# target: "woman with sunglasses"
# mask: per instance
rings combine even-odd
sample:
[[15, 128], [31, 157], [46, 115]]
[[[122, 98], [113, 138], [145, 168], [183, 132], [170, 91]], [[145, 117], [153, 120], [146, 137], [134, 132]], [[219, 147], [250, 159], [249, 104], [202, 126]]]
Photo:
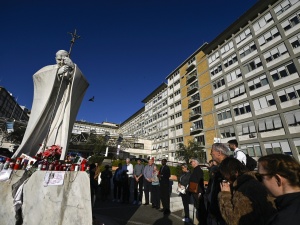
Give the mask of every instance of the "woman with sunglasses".
[[257, 176], [263, 183], [272, 195], [277, 199], [275, 201], [278, 211], [276, 215], [270, 219], [269, 225], [280, 225], [284, 224], [291, 225], [300, 225], [300, 165], [295, 159], [290, 156], [281, 154], [271, 154], [273, 155], [262, 156], [258, 161], [258, 171]]
[[228, 225], [265, 225], [274, 214], [276, 211], [268, 197], [267, 189], [256, 179], [254, 172], [249, 172], [245, 165], [235, 158], [228, 157], [222, 161], [219, 167], [221, 173], [224, 179], [220, 184], [221, 190], [219, 194], [219, 205], [222, 216]]

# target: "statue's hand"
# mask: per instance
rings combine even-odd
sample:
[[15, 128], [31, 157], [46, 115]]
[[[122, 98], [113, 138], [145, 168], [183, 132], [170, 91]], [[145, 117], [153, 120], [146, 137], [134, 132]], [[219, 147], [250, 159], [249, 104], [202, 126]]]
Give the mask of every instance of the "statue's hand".
[[61, 67], [60, 67], [57, 74], [63, 76], [67, 76], [68, 75], [68, 71], [69, 72], [73, 69], [69, 67], [70, 66], [65, 65]]
[[64, 60], [64, 65], [66, 65], [71, 68], [73, 69], [74, 68], [74, 64], [70, 58], [69, 57], [65, 57]]

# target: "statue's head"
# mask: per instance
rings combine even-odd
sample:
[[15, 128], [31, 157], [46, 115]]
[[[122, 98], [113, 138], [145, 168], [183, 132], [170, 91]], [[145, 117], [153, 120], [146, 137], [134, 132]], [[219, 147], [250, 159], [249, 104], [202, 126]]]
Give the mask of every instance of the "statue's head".
[[63, 59], [69, 55], [67, 51], [63, 50], [59, 50], [56, 54], [56, 59], [55, 57], [56, 60], [56, 62], [59, 66], [61, 64]]

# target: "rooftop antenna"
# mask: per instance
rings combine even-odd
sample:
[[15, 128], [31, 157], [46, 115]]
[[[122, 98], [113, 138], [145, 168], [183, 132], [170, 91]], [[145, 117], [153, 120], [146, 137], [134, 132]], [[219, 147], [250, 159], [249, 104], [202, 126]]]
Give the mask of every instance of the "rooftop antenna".
[[76, 40], [80, 38], [80, 37], [81, 36], [77, 35], [76, 30], [75, 28], [75, 30], [72, 34], [72, 32], [68, 32], [72, 37], [71, 42], [70, 40], [71, 43], [69, 51], [69, 57], [70, 57], [72, 49], [73, 46]]

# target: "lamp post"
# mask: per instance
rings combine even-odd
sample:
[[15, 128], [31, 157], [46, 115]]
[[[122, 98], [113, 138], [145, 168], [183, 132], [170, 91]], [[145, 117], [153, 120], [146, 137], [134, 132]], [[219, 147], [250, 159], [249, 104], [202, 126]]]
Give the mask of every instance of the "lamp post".
[[119, 136], [117, 140], [117, 158], [119, 158], [120, 147], [121, 143], [123, 140], [123, 135], [121, 134], [119, 134]]
[[107, 145], [109, 138], [110, 140], [110, 134], [107, 130], [105, 133], [105, 136], [106, 146], [107, 144], [106, 148], [105, 157], [109, 156], [108, 155], [108, 143]]

